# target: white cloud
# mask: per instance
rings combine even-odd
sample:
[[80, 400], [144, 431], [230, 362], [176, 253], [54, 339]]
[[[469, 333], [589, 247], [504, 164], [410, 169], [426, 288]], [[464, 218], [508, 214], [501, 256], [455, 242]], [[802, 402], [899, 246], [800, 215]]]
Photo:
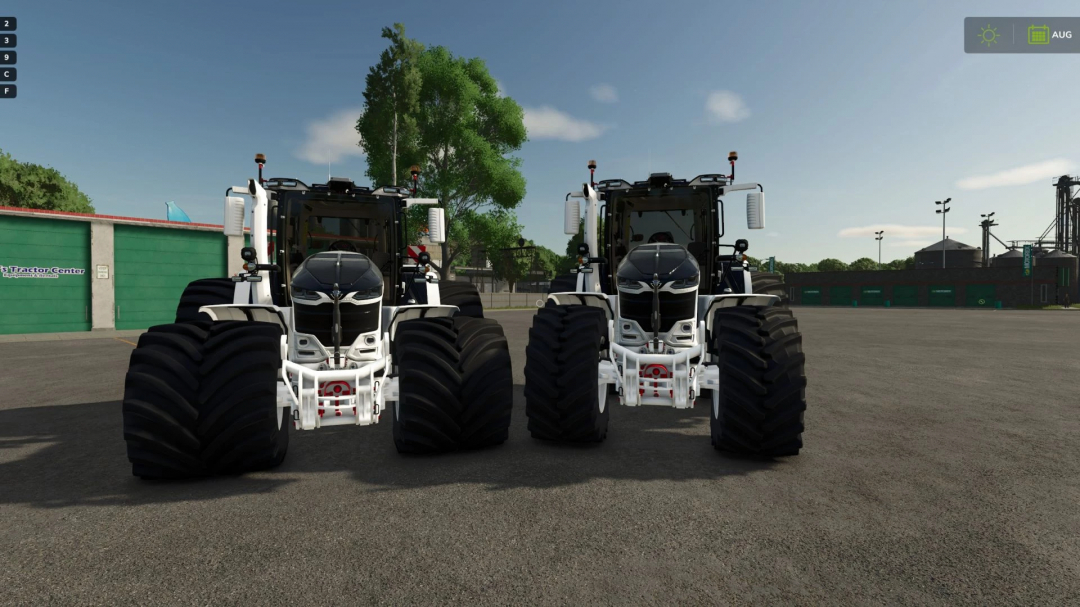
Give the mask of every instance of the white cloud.
[[591, 87], [589, 91], [594, 100], [604, 103], [614, 103], [618, 101], [618, 94], [616, 89], [612, 85], [606, 84], [599, 84]]
[[889, 241], [886, 238], [887, 245], [892, 247], [915, 248], [922, 248], [934, 243], [928, 240], [911, 240]]
[[[884, 231], [883, 235], [887, 243], [892, 239], [909, 240], [937, 236], [940, 241], [941, 226], [910, 226], [894, 224], [876, 224], [868, 226], [844, 228], [837, 235], [841, 237], [875, 237], [875, 232]], [[968, 232], [966, 228], [948, 226], [947, 234], [962, 234]]]
[[505, 89], [501, 81], [495, 78], [496, 87], [497, 85], [497, 90], [496, 95], [501, 98], [505, 96]]
[[710, 122], [717, 124], [727, 122], [737, 122], [749, 117], [750, 113], [742, 98], [734, 92], [723, 90], [711, 92], [704, 105]]
[[769, 237], [778, 237], [781, 235], [777, 232], [773, 231], [766, 234]]
[[338, 111], [325, 119], [310, 121], [306, 128], [307, 136], [306, 141], [295, 153], [295, 157], [317, 164], [324, 164], [328, 161], [337, 162], [347, 156], [364, 156], [363, 149], [359, 146], [360, 136], [356, 129], [356, 122], [363, 113], [361, 108], [351, 108]]
[[553, 139], [574, 142], [586, 141], [599, 137], [608, 127], [592, 123], [588, 121], [574, 118], [563, 112], [548, 106], [543, 106], [538, 108], [524, 108], [524, 120], [528, 136], [535, 139]]
[[1058, 158], [1004, 170], [995, 173], [964, 178], [956, 182], [956, 187], [965, 190], [976, 190], [1003, 186], [1024, 185], [1067, 174], [1075, 168], [1075, 163], [1063, 158]]

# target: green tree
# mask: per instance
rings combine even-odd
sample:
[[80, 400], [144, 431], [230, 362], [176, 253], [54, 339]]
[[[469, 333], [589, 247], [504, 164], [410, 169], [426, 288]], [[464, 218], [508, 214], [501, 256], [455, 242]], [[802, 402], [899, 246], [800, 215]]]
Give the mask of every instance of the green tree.
[[818, 262], [817, 264], [819, 271], [824, 272], [846, 271], [848, 268], [847, 264], [837, 259], [831, 258], [827, 258]]
[[912, 256], [905, 259], [900, 259], [894, 260], [885, 264], [885, 267], [890, 270], [896, 270], [915, 269], [914, 257]]
[[442, 46], [424, 50], [417, 63], [422, 80], [417, 114], [418, 146], [422, 169], [418, 195], [438, 198], [446, 213], [447, 242], [442, 245], [444, 271], [460, 255], [469, 252], [473, 240], [467, 236], [468, 226], [463, 220], [490, 209], [514, 209], [525, 196], [525, 180], [519, 171], [520, 159], [511, 156], [526, 140], [523, 109], [510, 98], [497, 96], [497, 86], [482, 60], [457, 58]]
[[86, 213], [95, 213], [91, 199], [79, 190], [75, 184], [69, 181], [55, 169], [31, 163], [18, 162], [11, 155], [0, 150], [0, 206], [8, 206], [33, 209], [42, 209]]
[[876, 270], [880, 269], [878, 262], [870, 258], [864, 257], [856, 260], [849, 265], [847, 269], [851, 271], [861, 271]]
[[486, 213], [469, 215], [461, 221], [468, 224], [469, 240], [476, 246], [482, 247], [496, 279], [506, 281], [512, 292], [516, 283], [527, 274], [531, 266], [532, 256], [523, 251], [507, 250], [520, 247], [519, 243], [522, 227], [517, 221], [516, 214], [511, 210], [496, 208]]
[[368, 164], [367, 175], [375, 185], [398, 184], [399, 179], [407, 181], [410, 175], [408, 167], [422, 159], [418, 147], [417, 115], [419, 108], [419, 97], [422, 80], [417, 63], [425, 48], [422, 43], [406, 38], [403, 24], [395, 23], [393, 28], [383, 28], [382, 37], [390, 41], [389, 47], [382, 52], [378, 63], [371, 67], [366, 78], [364, 94], [365, 100], [364, 110], [355, 127], [361, 138], [360, 145], [366, 152]]

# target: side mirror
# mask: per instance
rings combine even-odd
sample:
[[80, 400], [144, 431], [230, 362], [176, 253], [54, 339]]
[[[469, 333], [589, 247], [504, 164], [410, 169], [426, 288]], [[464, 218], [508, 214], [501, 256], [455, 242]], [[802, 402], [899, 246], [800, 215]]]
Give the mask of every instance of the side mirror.
[[437, 207], [429, 208], [428, 215], [428, 234], [429, 238], [432, 243], [440, 244], [446, 241], [444, 209]]
[[580, 203], [576, 200], [570, 199], [565, 202], [564, 211], [564, 233], [568, 235], [578, 235], [580, 225]]
[[765, 214], [764, 197], [763, 192], [753, 192], [747, 194], [747, 224], [749, 229], [765, 229]]
[[243, 198], [239, 197], [226, 197], [225, 201], [224, 216], [224, 224], [223, 231], [226, 236], [243, 236], [245, 204]]

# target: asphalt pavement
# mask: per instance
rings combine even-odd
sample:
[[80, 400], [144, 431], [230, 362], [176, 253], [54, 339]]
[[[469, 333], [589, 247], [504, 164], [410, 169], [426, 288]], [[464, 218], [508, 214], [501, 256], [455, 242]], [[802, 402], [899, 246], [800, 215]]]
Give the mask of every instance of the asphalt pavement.
[[101, 605], [532, 604], [1067, 605], [1080, 598], [1080, 359], [1077, 355], [1080, 316], [1055, 312], [798, 308], [808, 374], [805, 449], [796, 457], [764, 462], [723, 457], [709, 445], [707, 409], [613, 408], [607, 442], [582, 448], [534, 442], [527, 434], [521, 388], [530, 311], [490, 312], [506, 328], [515, 360], [516, 401], [510, 441], [490, 450], [433, 457], [403, 457], [394, 450], [389, 419], [375, 427], [294, 432], [287, 461], [276, 470], [239, 477], [153, 484], [132, 477], [122, 436], [120, 400], [133, 337], [0, 343], [0, 605]]

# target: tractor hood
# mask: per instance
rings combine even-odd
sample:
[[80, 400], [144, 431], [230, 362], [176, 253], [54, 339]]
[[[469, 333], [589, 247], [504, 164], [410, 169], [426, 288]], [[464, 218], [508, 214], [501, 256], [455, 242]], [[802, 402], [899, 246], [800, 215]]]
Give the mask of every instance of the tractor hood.
[[336, 283], [341, 293], [364, 292], [380, 295], [383, 281], [381, 273], [368, 257], [360, 253], [340, 251], [330, 251], [315, 254], [305, 260], [294, 273], [292, 281], [293, 291], [304, 291], [330, 293]]
[[697, 261], [681, 245], [666, 243], [655, 243], [638, 246], [627, 254], [617, 269], [617, 278], [625, 280], [651, 282], [655, 273], [661, 282], [698, 278], [699, 268]]

